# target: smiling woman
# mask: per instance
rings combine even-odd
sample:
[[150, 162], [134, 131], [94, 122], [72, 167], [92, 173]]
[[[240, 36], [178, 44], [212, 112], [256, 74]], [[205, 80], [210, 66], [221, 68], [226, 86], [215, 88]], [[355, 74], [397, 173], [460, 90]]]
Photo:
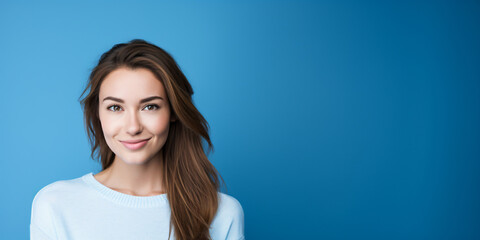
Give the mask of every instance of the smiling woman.
[[[162, 83], [154, 76], [152, 72], [144, 68], [139, 68], [134, 70], [122, 67], [112, 72], [104, 79], [99, 92], [99, 98], [104, 100], [100, 101], [99, 112], [99, 117], [106, 142], [111, 149], [121, 161], [114, 161], [113, 164], [117, 164], [122, 161], [131, 164], [145, 164], [157, 155], [161, 158], [162, 148], [166, 141], [169, 131], [170, 123], [175, 121], [174, 115], [171, 112], [167, 95]], [[153, 161], [148, 163], [149, 168], [153, 168], [158, 169], [158, 176], [161, 176], [160, 169], [160, 161]], [[153, 164], [158, 166], [149, 166]]]
[[208, 159], [202, 145], [202, 138], [208, 145], [208, 150], [213, 149], [208, 133], [208, 124], [192, 102], [193, 89], [173, 58], [165, 50], [138, 38], [127, 43], [118, 44], [102, 55], [97, 65], [92, 71], [87, 87], [82, 94], [88, 93], [81, 101], [84, 111], [86, 128], [92, 148], [91, 156], [101, 161], [102, 171], [96, 174], [90, 173], [74, 179], [57, 181], [46, 186], [37, 193], [32, 203], [31, 239], [233, 239], [244, 239], [244, 213], [241, 205], [234, 197], [218, 192], [221, 177]]

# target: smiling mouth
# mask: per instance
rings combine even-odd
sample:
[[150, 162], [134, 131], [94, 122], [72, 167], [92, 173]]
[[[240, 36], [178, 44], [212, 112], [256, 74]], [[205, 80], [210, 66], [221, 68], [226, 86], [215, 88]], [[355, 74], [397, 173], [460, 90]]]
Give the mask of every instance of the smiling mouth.
[[131, 150], [137, 150], [141, 148], [147, 144], [150, 139], [149, 137], [149, 139], [139, 140], [124, 141], [120, 141], [125, 147]]

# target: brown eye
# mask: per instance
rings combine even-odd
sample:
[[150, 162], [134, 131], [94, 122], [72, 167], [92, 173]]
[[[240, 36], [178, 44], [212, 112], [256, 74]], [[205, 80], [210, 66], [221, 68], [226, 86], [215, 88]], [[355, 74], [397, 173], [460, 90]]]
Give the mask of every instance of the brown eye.
[[155, 110], [159, 109], [159, 106], [155, 104], [149, 104], [151, 105], [147, 105], [145, 108], [145, 109], [150, 110]]
[[116, 105], [112, 105], [107, 108], [107, 109], [114, 112], [120, 111], [120, 106]]

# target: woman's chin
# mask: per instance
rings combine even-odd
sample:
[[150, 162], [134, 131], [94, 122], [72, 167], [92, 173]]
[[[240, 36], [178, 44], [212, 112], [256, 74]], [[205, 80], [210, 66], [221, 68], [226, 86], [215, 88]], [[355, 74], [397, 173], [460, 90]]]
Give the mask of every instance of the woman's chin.
[[121, 158], [124, 163], [130, 165], [139, 165], [144, 164], [148, 162], [148, 158], [144, 157], [124, 157], [122, 158]]

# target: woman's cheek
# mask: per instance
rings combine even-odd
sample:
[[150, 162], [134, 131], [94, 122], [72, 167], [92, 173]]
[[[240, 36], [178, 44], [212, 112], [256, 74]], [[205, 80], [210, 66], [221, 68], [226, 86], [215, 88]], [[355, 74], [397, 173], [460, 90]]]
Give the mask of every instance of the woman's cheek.
[[120, 128], [121, 130], [120, 122], [121, 124], [120, 118], [119, 120], [117, 116], [110, 116], [107, 114], [103, 114], [103, 117], [101, 114], [100, 116], [102, 128], [105, 137], [107, 141], [107, 143], [109, 143], [111, 139], [109, 138], [112, 138], [118, 134], [119, 130]]
[[158, 135], [162, 134], [166, 131], [168, 131], [169, 125], [169, 117], [170, 119], [169, 111], [168, 111], [164, 109], [159, 111], [155, 114], [151, 114], [144, 117], [144, 123], [152, 133]]

